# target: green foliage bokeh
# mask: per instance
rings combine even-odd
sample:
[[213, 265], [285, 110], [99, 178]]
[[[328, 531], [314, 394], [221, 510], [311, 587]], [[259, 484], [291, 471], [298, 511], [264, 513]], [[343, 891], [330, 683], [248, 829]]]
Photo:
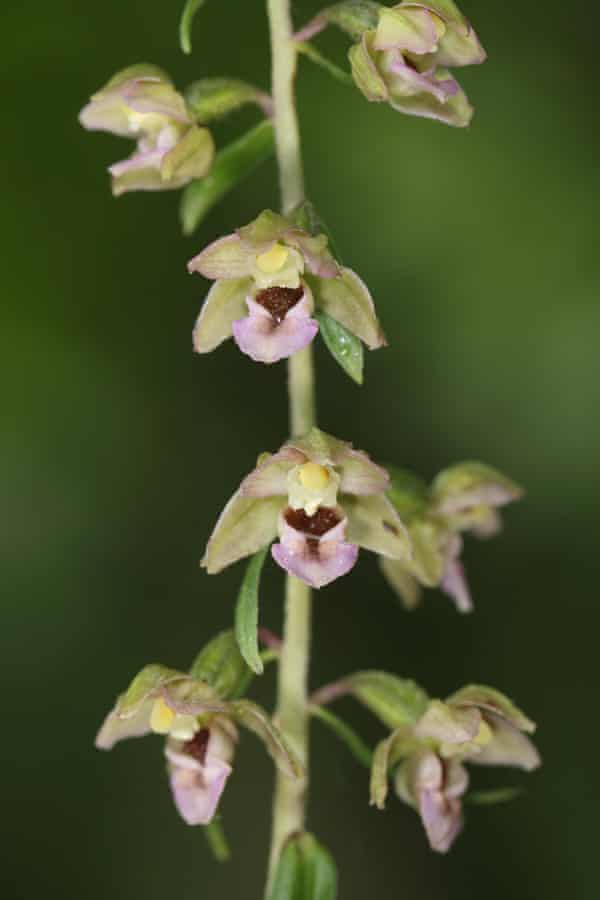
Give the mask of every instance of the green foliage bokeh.
[[[185, 667], [208, 637], [231, 624], [241, 566], [211, 579], [197, 568], [202, 547], [221, 506], [262, 449], [276, 449], [286, 437], [285, 368], [255, 366], [230, 344], [201, 359], [191, 353], [191, 329], [205, 286], [184, 264], [205, 242], [277, 203], [277, 173], [270, 163], [219, 208], [192, 239], [179, 236], [176, 195], [110, 197], [105, 166], [129, 152], [125, 141], [82, 132], [75, 117], [88, 96], [120, 67], [145, 59], [165, 67], [181, 87], [202, 75], [234, 75], [268, 85], [269, 55], [262, 3], [208, 2], [194, 26], [194, 55], [184, 58], [177, 45], [177, 3], [142, 2], [56, 3], [11, 6], [2, 10], [4, 100], [2, 234], [4, 265], [2, 499], [4, 718], [5, 829], [7, 896], [65, 898], [259, 897], [266, 860], [272, 769], [257, 743], [245, 737], [222, 808], [235, 859], [227, 868], [213, 862], [198, 830], [185, 828], [171, 808], [158, 739], [132, 742], [105, 756], [92, 748], [93, 735], [114, 697], [146, 661]], [[526, 499], [507, 513], [505, 533], [490, 543], [469, 542], [465, 558], [476, 604], [475, 615], [461, 618], [442, 595], [429, 591], [424, 608], [410, 616], [400, 609], [365, 552], [355, 573], [316, 596], [313, 684], [373, 665], [418, 679], [433, 694], [445, 695], [469, 680], [488, 682], [514, 697], [537, 722], [545, 768], [526, 780], [508, 772], [480, 773], [480, 784], [523, 784], [525, 792], [509, 805], [469, 809], [467, 829], [447, 859], [429, 853], [416, 815], [392, 801], [384, 815], [369, 808], [365, 772], [314, 723], [311, 828], [339, 861], [342, 900], [371, 896], [409, 900], [597, 897], [594, 856], [598, 770], [592, 738], [598, 591], [597, 504], [600, 449], [599, 382], [598, 122], [589, 112], [596, 9], [583, 18], [554, 1], [518, 7], [471, 0], [464, 4], [490, 54], [489, 62], [459, 75], [477, 109], [473, 125], [466, 132], [393, 114], [302, 62], [299, 95], [308, 186], [346, 261], [370, 283], [391, 347], [367, 356], [365, 386], [359, 389], [318, 349], [320, 425], [384, 460], [417, 469], [428, 477], [456, 459], [483, 458], [527, 487]], [[279, 629], [283, 575], [274, 566], [265, 571], [261, 618]], [[349, 703], [340, 707], [371, 741], [381, 732]], [[215, 129], [220, 143], [255, 120], [246, 112]], [[318, 8], [314, 2], [295, 3], [299, 24]], [[274, 687], [270, 670], [257, 691], [266, 704]], [[331, 35], [325, 43], [340, 60], [344, 41]]]

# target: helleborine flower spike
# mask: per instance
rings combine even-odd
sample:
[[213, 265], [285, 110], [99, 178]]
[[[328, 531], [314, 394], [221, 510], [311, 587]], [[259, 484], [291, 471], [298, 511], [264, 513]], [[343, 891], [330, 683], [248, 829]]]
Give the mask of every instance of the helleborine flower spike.
[[403, 470], [390, 467], [391, 487], [388, 496], [405, 523], [412, 541], [413, 555], [409, 562], [382, 558], [381, 563], [384, 574], [407, 608], [414, 608], [420, 600], [420, 585], [427, 587], [438, 586], [452, 598], [460, 612], [470, 612], [472, 608], [471, 595], [460, 558], [463, 543], [461, 533], [471, 533], [482, 538], [493, 536], [501, 529], [501, 521], [497, 509], [522, 497], [522, 488], [492, 467], [476, 462], [464, 462], [452, 466], [442, 471], [429, 487], [419, 478]]
[[467, 790], [469, 779], [465, 764], [513, 766], [529, 771], [539, 767], [539, 754], [526, 734], [535, 731], [535, 725], [501, 693], [489, 687], [473, 685], [460, 690], [445, 701], [432, 700], [417, 723], [402, 725], [378, 746], [374, 755], [371, 785], [371, 802], [382, 810], [386, 800], [388, 772], [395, 766], [394, 782], [397, 795], [418, 811], [432, 849], [444, 853], [449, 849], [462, 828], [462, 798]]
[[320, 588], [350, 571], [356, 563], [359, 547], [405, 562], [411, 558], [410, 542], [400, 517], [385, 495], [390, 479], [386, 471], [372, 462], [365, 453], [314, 428], [308, 435], [288, 441], [276, 454], [262, 454], [255, 470], [246, 477], [223, 511], [209, 541], [202, 564], [213, 574], [242, 558], [257, 552], [279, 535], [280, 541], [272, 547], [272, 557], [285, 570], [315, 588]]
[[138, 673], [106, 718], [96, 739], [98, 749], [110, 749], [121, 740], [153, 733], [166, 736], [165, 754], [173, 799], [182, 818], [189, 825], [206, 825], [213, 819], [221, 796], [232, 770], [231, 766], [238, 737], [237, 724], [245, 726], [262, 739], [278, 767], [289, 777], [300, 777], [301, 767], [265, 711], [250, 701], [237, 698], [247, 685], [249, 670], [240, 655], [232, 632], [225, 632], [211, 641], [198, 656], [188, 674], [156, 664], [147, 666]]
[[363, 32], [359, 43], [352, 47], [349, 53], [354, 81], [369, 101], [388, 102], [394, 109], [407, 114], [429, 118], [460, 127], [468, 125], [472, 117], [473, 110], [460, 86], [446, 68], [482, 63], [486, 55], [473, 29], [451, 0], [435, 0], [427, 4], [404, 3], [391, 7], [380, 7], [376, 26]]
[[137, 149], [130, 157], [109, 167], [112, 178], [112, 189], [115, 196], [130, 191], [154, 191], [180, 188], [192, 180], [207, 175], [214, 157], [214, 142], [209, 130], [194, 124], [182, 96], [176, 91], [167, 75], [156, 66], [139, 63], [116, 74], [91, 100], [80, 113], [80, 122], [87, 130], [100, 130], [137, 140]]
[[258, 362], [272, 363], [290, 356], [309, 344], [320, 328], [313, 314], [316, 308], [328, 314], [372, 349], [382, 346], [385, 342], [368, 289], [353, 271], [339, 266], [328, 249], [325, 234], [312, 235], [300, 228], [291, 220], [268, 210], [261, 213], [256, 220], [232, 234], [214, 242], [189, 262], [188, 269], [216, 282], [208, 293], [194, 331], [194, 348], [199, 354], [211, 351], [232, 335], [240, 350]]

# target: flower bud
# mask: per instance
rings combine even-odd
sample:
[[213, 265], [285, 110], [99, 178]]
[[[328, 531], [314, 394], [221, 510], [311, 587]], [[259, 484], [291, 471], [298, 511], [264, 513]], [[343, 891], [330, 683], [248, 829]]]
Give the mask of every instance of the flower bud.
[[194, 125], [182, 96], [176, 91], [167, 75], [155, 66], [140, 64], [117, 73], [100, 91], [93, 95], [90, 102], [80, 113], [79, 121], [87, 130], [100, 130], [135, 139], [137, 143], [136, 151], [128, 158], [109, 167], [112, 178], [112, 191], [116, 195], [135, 190], [153, 191], [179, 188], [194, 179], [203, 177], [209, 171], [214, 155], [214, 143], [209, 130]]
[[427, 4], [405, 2], [390, 8], [380, 6], [377, 26], [363, 31], [359, 42], [351, 48], [349, 54], [354, 81], [370, 102], [387, 102], [395, 109], [406, 114], [435, 119], [457, 127], [469, 125], [473, 111], [463, 91], [446, 67], [461, 66], [484, 62], [485, 54], [474, 31], [451, 0], [436, 0]]

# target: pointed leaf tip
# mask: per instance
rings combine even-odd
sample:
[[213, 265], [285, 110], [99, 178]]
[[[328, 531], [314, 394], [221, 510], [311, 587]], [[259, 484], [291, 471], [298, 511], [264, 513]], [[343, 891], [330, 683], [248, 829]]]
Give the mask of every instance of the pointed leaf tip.
[[258, 613], [260, 580], [262, 569], [269, 548], [268, 545], [253, 556], [249, 563], [239, 592], [235, 614], [235, 634], [240, 651], [248, 666], [257, 674], [262, 674], [264, 669], [258, 646]]
[[335, 360], [352, 380], [359, 385], [363, 384], [364, 355], [363, 346], [359, 338], [350, 332], [339, 322], [325, 312], [317, 312], [316, 317], [319, 323], [321, 335], [328, 349]]

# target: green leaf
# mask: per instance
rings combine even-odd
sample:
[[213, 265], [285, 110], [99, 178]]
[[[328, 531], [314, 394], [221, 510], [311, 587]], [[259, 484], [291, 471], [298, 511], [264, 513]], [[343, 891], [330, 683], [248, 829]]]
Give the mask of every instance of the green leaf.
[[267, 750], [282, 773], [291, 778], [301, 778], [304, 774], [304, 768], [302, 764], [288, 746], [286, 741], [267, 713], [258, 705], [248, 700], [239, 700], [228, 704], [227, 714], [234, 718], [237, 722], [251, 731], [265, 744]]
[[198, 122], [205, 123], [221, 118], [235, 111], [248, 104], [257, 104], [266, 112], [270, 111], [271, 101], [270, 97], [256, 87], [241, 80], [229, 78], [204, 78], [189, 85], [185, 92], [185, 98], [188, 109]]
[[509, 787], [504, 788], [485, 790], [471, 792], [465, 796], [465, 802], [472, 805], [494, 805], [500, 803], [508, 802], [514, 799], [522, 793], [522, 789]]
[[324, 312], [317, 312], [316, 317], [319, 323], [321, 335], [328, 349], [336, 361], [342, 368], [357, 384], [362, 385], [363, 381], [364, 355], [363, 346], [361, 341], [336, 320]]
[[242, 655], [249, 667], [257, 674], [262, 674], [264, 669], [258, 646], [258, 613], [260, 577], [269, 546], [269, 544], [252, 557], [247, 567], [238, 597], [235, 614], [235, 635]]
[[429, 702], [426, 692], [412, 680], [402, 679], [389, 673], [378, 671], [363, 671], [349, 677], [347, 681], [349, 691], [388, 727], [394, 729], [402, 725], [415, 723], [425, 711]]
[[284, 847], [279, 860], [272, 889], [269, 895], [269, 900], [337, 900], [337, 871], [331, 855], [311, 834], [304, 833], [292, 836]]
[[194, 661], [190, 671], [192, 677], [208, 683], [215, 691], [222, 699], [238, 698], [245, 692], [251, 679], [252, 675], [241, 654], [233, 631], [229, 630], [219, 634], [202, 649]]
[[334, 63], [327, 58], [312, 44], [305, 42], [296, 43], [296, 50], [315, 64], [322, 68], [336, 80], [346, 85], [353, 86], [354, 82], [351, 74]]
[[186, 54], [190, 54], [192, 49], [191, 40], [191, 27], [196, 13], [204, 4], [205, 0], [186, 0], [180, 21], [179, 32], [181, 50]]
[[273, 127], [270, 121], [264, 121], [230, 144], [217, 154], [211, 169], [207, 176], [188, 185], [182, 194], [180, 217], [184, 234], [189, 235], [195, 230], [213, 207], [229, 192], [243, 180], [250, 175], [255, 168], [270, 157], [274, 151], [274, 136]]
[[231, 858], [231, 853], [221, 821], [215, 818], [211, 823], [203, 827], [203, 830], [209, 847], [217, 861], [222, 863], [227, 861]]
[[368, 768], [371, 766], [373, 754], [371, 750], [368, 746], [362, 739], [348, 724], [325, 708], [318, 706], [310, 706], [310, 714], [324, 723], [348, 748], [357, 761]]

